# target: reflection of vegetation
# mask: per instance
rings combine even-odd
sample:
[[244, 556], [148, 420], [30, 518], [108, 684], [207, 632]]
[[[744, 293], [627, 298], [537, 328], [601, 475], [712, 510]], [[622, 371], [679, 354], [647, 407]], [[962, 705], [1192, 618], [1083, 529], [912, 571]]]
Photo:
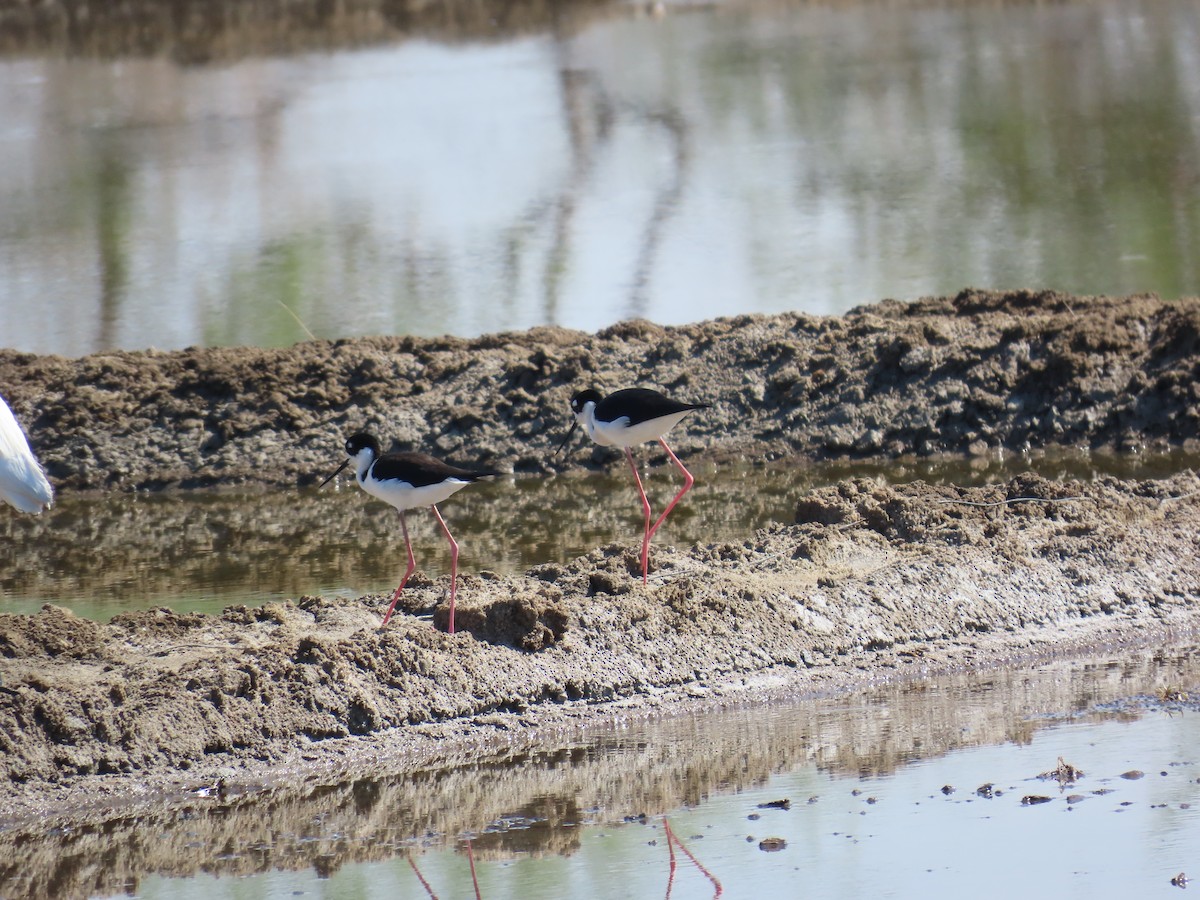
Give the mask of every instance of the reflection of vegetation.
[[280, 346], [289, 344], [306, 337], [296, 318], [308, 324], [311, 295], [306, 286], [315, 279], [314, 270], [321, 268], [326, 258], [325, 249], [314, 237], [294, 236], [263, 247], [248, 268], [232, 270], [227, 291], [228, 302], [222, 305], [221, 315], [206, 319], [205, 341], [211, 345], [239, 344], [238, 337], [252, 332], [262, 346]]
[[259, 248], [252, 258], [239, 257], [204, 319], [204, 342], [210, 346], [253, 345], [263, 347], [283, 347], [299, 341], [331, 334], [421, 333], [430, 321], [444, 323], [453, 318], [454, 290], [451, 267], [444, 247], [418, 248], [416, 240], [404, 240], [399, 247], [383, 246], [368, 226], [350, 220], [335, 231], [319, 229], [294, 233]]
[[[773, 179], [740, 178], [746, 243], [767, 248], [753, 260], [765, 294], [788, 298], [806, 290], [795, 283], [795, 270], [820, 271], [820, 245], [836, 246], [837, 262], [861, 261], [861, 272], [830, 271], [825, 293], [856, 288], [854, 302], [886, 296], [952, 292], [967, 283], [997, 288], [1039, 285], [1085, 293], [1122, 293], [1153, 289], [1170, 298], [1195, 293], [1200, 279], [1194, 248], [1200, 244], [1200, 147], [1195, 129], [1197, 42], [1178, 37], [1195, 31], [1191, 2], [1068, 4], [933, 2], [883, 10], [872, 4], [834, 3], [820, 16], [808, 5], [781, 14], [770, 2], [728, 15], [722, 40], [707, 43], [698, 72], [712, 124], [698, 133], [715, 145], [752, 132], [755, 147], [789, 146], [793, 165], [777, 167]], [[791, 268], [775, 234], [788, 223], [817, 226], [815, 240], [794, 254], [809, 261]], [[773, 30], [761, 28], [762, 9], [776, 10]]]
[[130, 226], [130, 189], [129, 165], [113, 147], [106, 147], [99, 157], [99, 170], [96, 177], [97, 190], [96, 207], [96, 234], [98, 238], [101, 285], [100, 307], [101, 315], [99, 345], [104, 348], [115, 347], [118, 342], [114, 332], [120, 313], [120, 307], [128, 276], [128, 234]]
[[[1062, 53], [1055, 32], [1047, 30], [1036, 46], [996, 39], [1006, 22], [990, 17], [969, 38], [956, 113], [965, 153], [964, 183], [987, 187], [987, 196], [1006, 205], [1006, 218], [1048, 270], [1043, 282], [1076, 290], [1111, 291], [1138, 290], [1143, 264], [1153, 265], [1159, 291], [1171, 297], [1187, 293], [1197, 277], [1194, 248], [1200, 244], [1200, 208], [1194, 200], [1200, 180], [1195, 131], [1189, 124], [1195, 116], [1182, 75], [1194, 62], [1195, 47], [1181, 43], [1171, 22], [1172, 3], [1144, 9], [1153, 22], [1143, 43], [1127, 44], [1103, 37], [1083, 43], [1090, 49], [1082, 62], [1075, 53]], [[996, 271], [1013, 271], [1012, 260], [992, 259]], [[1086, 17], [1098, 25], [1102, 12]]]
[[612, 0], [441, 0], [431, 3], [415, 3], [408, 0], [351, 0], [339, 3], [316, 0], [132, 0], [118, 4], [89, 3], [84, 0], [53, 0], [47, 3], [7, 4], [0, 20], [0, 53], [56, 52], [71, 55], [111, 57], [169, 55], [182, 63], [196, 64], [260, 54], [282, 54], [384, 43], [415, 34], [447, 40], [488, 40], [544, 31], [613, 4]]
[[[280, 344], [307, 337], [277, 304], [286, 303], [319, 335], [442, 333], [464, 321], [488, 331], [538, 320], [568, 324], [581, 303], [603, 295], [586, 267], [607, 247], [605, 270], [630, 275], [631, 303], [615, 313], [690, 319], [747, 306], [835, 311], [882, 296], [956, 292], [963, 284], [1060, 287], [1080, 291], [1194, 293], [1200, 283], [1200, 223], [1195, 41], [1180, 39], [1194, 23], [1193, 4], [1177, 0], [1082, 3], [738, 3], [714, 13], [702, 4], [671, 5], [658, 21], [638, 21], [636, 5], [607, 2], [445, 2], [282, 0], [145, 0], [88, 6], [77, 0], [11, 5], [0, 19], [0, 50], [111, 56], [153, 54], [191, 63], [392, 41], [417, 34], [447, 41], [504, 40], [527, 33], [547, 36], [488, 53], [451, 51], [421, 74], [437, 85], [437, 67], [470, 63], [484, 73], [472, 91], [492, 80], [511, 84], [516, 110], [498, 122], [494, 149], [469, 117], [448, 117], [455, 129], [413, 135], [419, 140], [477, 140], [480, 162], [495, 150], [503, 172], [545, 171], [521, 193], [494, 207], [469, 237], [420, 211], [447, 199], [426, 191], [417, 172], [409, 198], [387, 180], [367, 184], [362, 210], [297, 203], [295, 220], [240, 229], [239, 254], [203, 253], [204, 276], [180, 253], [175, 301], [182, 310], [196, 302], [193, 285], [216, 283], [205, 339], [216, 342]], [[319, 142], [308, 149], [292, 123], [360, 123], [314, 104], [316, 88], [353, 74], [344, 96], [368, 100], [378, 85], [360, 60], [310, 58], [276, 84], [275, 62], [236, 73], [240, 102], [223, 110], [218, 66], [202, 72], [157, 62], [165, 83], [143, 93], [105, 71], [94, 77], [121, 90], [108, 113], [132, 152], [112, 157], [128, 168], [135, 233], [167, 231], [156, 224], [195, 211], [193, 192], [252, 160], [263, 171], [287, 173], [290, 161], [342, 166], [330, 196], [378, 175], [353, 171], [359, 147], [332, 162]], [[60, 118], [88, 135], [88, 67], [46, 65], [47, 124]], [[126, 276], [138, 300], [153, 295], [164, 270], [152, 246], [128, 272], [116, 266], [111, 229], [101, 237], [106, 298]], [[174, 177], [173, 166], [193, 164], [193, 145], [228, 116], [238, 129], [215, 157], [213, 181]], [[36, 218], [55, 210], [57, 174], [76, 165], [66, 160], [37, 175]], [[2, 228], [35, 232], [18, 191]], [[298, 179], [282, 188], [263, 182], [263, 208], [283, 209], [278, 190], [308, 191]], [[94, 182], [121, 174], [86, 162], [87, 198], [101, 196]], [[619, 213], [635, 194], [648, 209], [646, 222]], [[713, 272], [729, 275], [729, 288], [696, 282]], [[556, 120], [515, 138], [503, 129]], [[539, 84], [555, 77], [558, 108]], [[380, 210], [402, 220], [390, 230]], [[206, 242], [221, 225], [195, 232]], [[66, 233], [61, 212], [49, 227]], [[529, 153], [504, 151], [525, 140]], [[257, 147], [240, 133], [265, 135]]]
[[672, 162], [667, 177], [657, 191], [654, 206], [639, 243], [639, 251], [633, 274], [633, 281], [628, 312], [629, 317], [643, 317], [648, 314], [649, 294], [648, 286], [659, 255], [667, 221], [676, 212], [686, 186], [693, 155], [687, 119], [676, 108], [644, 115], [645, 121], [659, 126], [668, 140]]

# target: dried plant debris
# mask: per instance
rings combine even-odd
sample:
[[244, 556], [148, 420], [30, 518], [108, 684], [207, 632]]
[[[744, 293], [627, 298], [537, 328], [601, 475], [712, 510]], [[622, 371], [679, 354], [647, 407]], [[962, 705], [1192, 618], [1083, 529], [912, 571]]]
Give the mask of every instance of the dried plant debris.
[[1041, 773], [1037, 777], [1043, 780], [1056, 780], [1061, 787], [1072, 785], [1085, 776], [1084, 772], [1076, 767], [1068, 763], [1060, 756], [1054, 769]]

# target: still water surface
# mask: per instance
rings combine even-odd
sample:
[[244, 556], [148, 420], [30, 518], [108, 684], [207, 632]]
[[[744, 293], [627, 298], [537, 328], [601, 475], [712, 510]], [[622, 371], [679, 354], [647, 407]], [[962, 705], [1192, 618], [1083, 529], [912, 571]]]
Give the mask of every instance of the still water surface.
[[[120, 612], [166, 605], [175, 610], [215, 613], [233, 604], [257, 605], [311, 594], [356, 596], [393, 591], [405, 568], [404, 546], [396, 513], [345, 479], [339, 488], [251, 493], [180, 492], [144, 495], [64, 496], [42, 517], [0, 515], [0, 612], [35, 613], [46, 601], [102, 621]], [[1196, 455], [1178, 452], [1137, 455], [1054, 454], [1041, 456], [814, 465], [785, 459], [763, 467], [734, 463], [692, 465], [696, 484], [657, 535], [654, 546], [745, 540], [767, 524], [794, 521], [796, 502], [813, 488], [851, 477], [879, 477], [893, 483], [916, 479], [962, 485], [994, 483], [1031, 469], [1046, 477], [1089, 479], [1102, 474], [1151, 479], [1200, 464]], [[518, 573], [541, 563], [566, 563], [614, 540], [634, 548], [640, 540], [643, 513], [627, 469], [600, 474], [573, 473], [553, 478], [521, 477], [475, 485], [442, 504], [441, 510], [461, 547], [460, 572]], [[415, 509], [408, 518], [419, 570], [435, 579], [449, 574], [449, 548], [429, 512]], [[657, 510], [678, 490], [678, 473], [666, 466], [646, 470], [646, 490]]]
[[[0, 863], [14, 852], [26, 859], [17, 875], [67, 893], [77, 884], [92, 884], [95, 897], [127, 893], [141, 898], [426, 898], [417, 873], [439, 898], [473, 898], [468, 841], [484, 899], [715, 897], [714, 885], [681, 851], [669, 894], [669, 853], [663, 820], [730, 897], [1178, 897], [1170, 879], [1200, 859], [1200, 709], [1194, 701], [1161, 701], [1160, 694], [1200, 686], [1200, 657], [1190, 645], [913, 681], [900, 680], [849, 696], [807, 699], [657, 720], [632, 720], [430, 771], [396, 775], [381, 770], [337, 785], [309, 778], [225, 798], [196, 794], [181, 806], [160, 804], [139, 818], [121, 816], [103, 826], [55, 830], [32, 844], [0, 831]], [[1084, 773], [1072, 785], [1041, 779], [1061, 758]], [[768, 837], [787, 842], [779, 851], [759, 849]], [[786, 798], [790, 809], [760, 807]]]
[[502, 5], [491, 27], [388, 30], [388, 13], [319, 32], [282, 14], [260, 33], [252, 27], [255, 7], [235, 6], [248, 22], [210, 37], [192, 12], [154, 43], [164, 17], [149, 16], [136, 34], [80, 21], [56, 44], [0, 34], [0, 346], [72, 356], [102, 349], [236, 344], [283, 345], [315, 335], [480, 333], [553, 323], [590, 330], [633, 315], [671, 324], [740, 312], [793, 310], [830, 314], [885, 297], [911, 298], [975, 287], [1045, 287], [1103, 293], [1154, 291], [1168, 298], [1200, 293], [1200, 9], [1194, 0], [1070, 0], [1056, 3], [692, 3], [531, 5], [517, 28], [502, 25], [521, 4]]

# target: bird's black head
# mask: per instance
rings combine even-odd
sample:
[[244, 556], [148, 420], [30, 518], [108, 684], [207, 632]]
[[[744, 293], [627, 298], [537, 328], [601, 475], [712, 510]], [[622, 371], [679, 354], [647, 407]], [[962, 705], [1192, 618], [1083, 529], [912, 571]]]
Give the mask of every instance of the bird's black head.
[[380, 445], [376, 438], [366, 433], [360, 432], [351, 435], [345, 442], [345, 451], [349, 457], [355, 457], [364, 449], [370, 449], [377, 458], [380, 454]]
[[331, 474], [323, 480], [319, 487], [323, 487], [349, 466], [351, 462], [364, 450], [370, 450], [373, 458], [378, 458], [380, 454], [380, 447], [378, 441], [371, 435], [360, 432], [351, 435], [345, 442], [344, 448], [348, 458]]
[[552, 455], [557, 456], [568, 443], [578, 427], [585, 420], [584, 411], [587, 402], [598, 403], [602, 400], [602, 395], [594, 389], [588, 389], [576, 393], [571, 399], [570, 404], [575, 419], [563, 440]]
[[603, 396], [597, 391], [593, 389], [588, 389], [579, 392], [574, 395], [570, 402], [571, 408], [573, 412], [577, 416], [582, 413], [587, 402], [599, 403]]

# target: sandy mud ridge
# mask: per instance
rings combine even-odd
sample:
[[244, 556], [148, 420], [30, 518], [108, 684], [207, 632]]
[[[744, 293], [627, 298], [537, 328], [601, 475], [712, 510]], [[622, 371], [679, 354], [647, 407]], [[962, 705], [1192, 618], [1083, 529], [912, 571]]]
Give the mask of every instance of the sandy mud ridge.
[[37, 616], [0, 616], [0, 762], [7, 787], [0, 797], [0, 819], [43, 799], [48, 788], [97, 784], [112, 792], [164, 776], [213, 779], [259, 768], [340, 758], [368, 738], [373, 751], [466, 739], [499, 716], [506, 730], [530, 728], [612, 703], [661, 704], [673, 697], [733, 695], [773, 685], [807, 690], [887, 673], [952, 667], [1141, 633], [1194, 630], [1199, 623], [1200, 573], [1194, 564], [1200, 540], [1200, 477], [1191, 472], [1156, 482], [1051, 482], [1025, 475], [1000, 486], [970, 489], [855, 481], [816, 491], [799, 501], [796, 523], [775, 525], [739, 542], [653, 550], [651, 585], [641, 584], [637, 546], [609, 545], [566, 565], [542, 565], [521, 576], [461, 578], [456, 635], [443, 634], [447, 579], [415, 583], [403, 597], [408, 609], [379, 631], [385, 596], [349, 600], [308, 597], [259, 609], [232, 608], [219, 617], [151, 610], [96, 623], [51, 606]]
[[[625, 322], [594, 335], [554, 328], [465, 339], [376, 338], [307, 343], [276, 350], [246, 348], [104, 353], [73, 360], [0, 351], [0, 384], [60, 490], [126, 490], [250, 483], [290, 486], [310, 484], [339, 460], [346, 433], [367, 428], [398, 449], [420, 449], [462, 463], [529, 473], [588, 461], [582, 451], [569, 462], [547, 459], [568, 425], [568, 397], [586, 385], [608, 390], [640, 383], [713, 408], [687, 419], [672, 432], [672, 446], [685, 455], [868, 457], [1068, 446], [1133, 450], [1149, 445], [1196, 445], [1200, 435], [1200, 299], [1164, 302], [1152, 297], [1086, 298], [1050, 293], [965, 291], [956, 297], [875, 304], [836, 318], [793, 314], [736, 317], [668, 329], [643, 321]], [[596, 448], [592, 464], [612, 462], [618, 455]]]
[[[549, 742], [538, 744], [505, 727], [519, 714], [491, 715], [477, 729], [514, 737], [477, 744], [471, 755], [447, 753], [421, 759], [360, 755], [334, 767], [294, 767], [265, 780], [183, 781], [165, 796], [148, 790], [115, 808], [97, 810], [93, 804], [58, 805], [0, 830], [0, 882], [6, 896], [53, 900], [133, 893], [145, 877], [246, 876], [273, 870], [310, 870], [327, 876], [352, 863], [391, 860], [400, 852], [456, 845], [461, 834], [472, 834], [476, 860], [575, 853], [583, 836], [576, 824], [584, 820], [644, 829], [652, 841], [658, 812], [701, 803], [711, 795], [757, 787], [770, 775], [814, 763], [822, 771], [853, 776], [890, 774], [917, 759], [928, 760], [959, 749], [1010, 742], [1026, 744], [1063, 714], [1119, 707], [1125, 716], [1200, 710], [1200, 700], [1163, 700], [1174, 685], [1195, 683], [1200, 667], [1194, 645], [1174, 652], [1125, 654], [1122, 666], [1110, 666], [1113, 650], [1026, 667], [942, 675], [931, 693], [920, 683], [897, 678], [838, 699], [841, 715], [819, 702], [790, 704], [787, 716], [764, 716], [758, 704], [728, 704], [705, 731], [705, 752], [693, 753], [694, 719], [690, 716], [639, 715], [635, 728], [649, 739], [631, 745], [626, 728], [607, 737], [621, 751], [605, 753], [606, 737], [561, 727]], [[982, 768], [973, 783], [952, 785], [963, 797], [994, 776]], [[690, 709], [699, 704], [672, 700], [674, 708]], [[620, 710], [624, 725], [634, 717]]]

